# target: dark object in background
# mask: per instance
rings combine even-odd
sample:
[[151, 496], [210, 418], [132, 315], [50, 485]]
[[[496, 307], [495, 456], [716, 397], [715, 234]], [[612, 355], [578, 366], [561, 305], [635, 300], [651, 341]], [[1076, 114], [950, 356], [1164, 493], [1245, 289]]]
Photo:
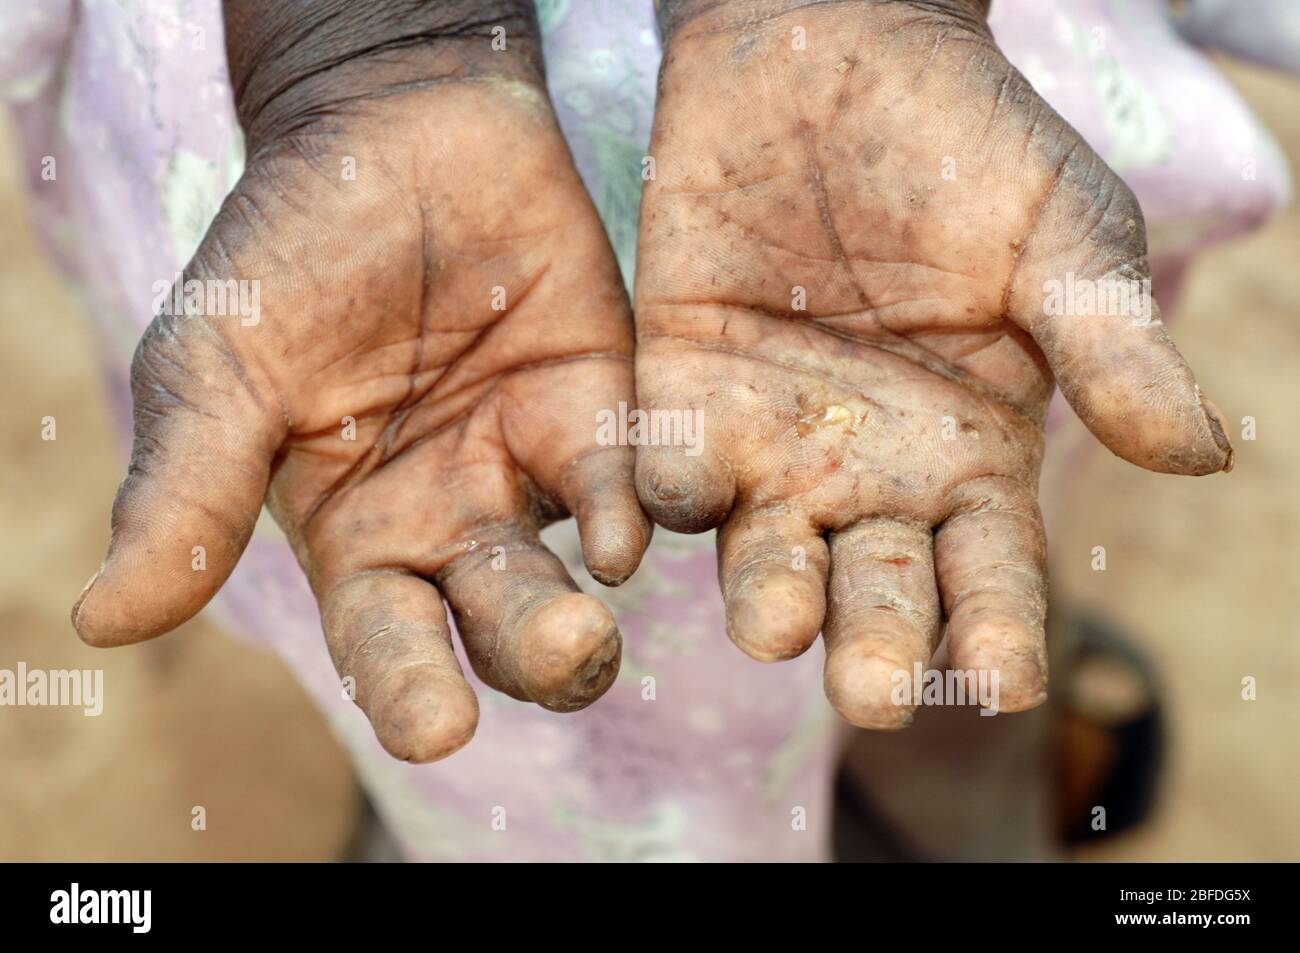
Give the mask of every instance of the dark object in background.
[[[1165, 764], [1166, 737], [1160, 687], [1151, 664], [1115, 626], [1090, 614], [1065, 612], [1051, 635], [1069, 656], [1067, 690], [1051, 702], [1052, 735], [1060, 847], [1092, 843], [1130, 831], [1152, 814]], [[872, 794], [842, 768], [837, 775], [834, 793], [833, 853], [838, 862], [910, 862], [947, 859], [922, 855], [890, 820], [886, 811], [872, 801]], [[1105, 808], [1104, 828], [1093, 829], [1097, 807]]]
[[[1077, 653], [1067, 695], [1058, 720], [1058, 743], [1063, 829], [1067, 845], [1084, 844], [1129, 831], [1147, 818], [1155, 804], [1166, 761], [1166, 729], [1161, 702], [1162, 693], [1151, 663], [1115, 627], [1096, 617], [1078, 613], [1071, 622], [1076, 631]], [[1093, 829], [1097, 807], [1105, 808], [1104, 829]]]

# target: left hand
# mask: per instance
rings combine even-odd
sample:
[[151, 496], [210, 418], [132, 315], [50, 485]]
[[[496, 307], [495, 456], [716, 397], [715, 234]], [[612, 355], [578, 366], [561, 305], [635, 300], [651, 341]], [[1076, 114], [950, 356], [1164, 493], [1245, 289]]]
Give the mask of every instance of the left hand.
[[1119, 456], [1151, 470], [1206, 475], [1231, 466], [1224, 424], [1166, 335], [1154, 302], [1147, 321], [1082, 304], [1083, 313], [1058, 317], [1044, 303], [1050, 282], [1122, 282], [1138, 291], [1148, 274], [1142, 214], [1131, 191], [1001, 55], [974, 0], [856, 0], [814, 4], [788, 0], [667, 0], [666, 48], [652, 146], [657, 175], [644, 192], [635, 297], [638, 399], [645, 410], [703, 411], [705, 449], [697, 456], [666, 446], [639, 446], [636, 478], [643, 505], [661, 525], [688, 533], [719, 527], [719, 557], [729, 636], [748, 654], [767, 661], [795, 657], [825, 632], [827, 695], [853, 724], [887, 729], [910, 723], [912, 706], [891, 699], [896, 674], [929, 662], [946, 624], [952, 668], [997, 672], [1001, 711], [1033, 708], [1046, 694], [1044, 535], [1036, 498], [1045, 412], [1055, 379], [1091, 431]]

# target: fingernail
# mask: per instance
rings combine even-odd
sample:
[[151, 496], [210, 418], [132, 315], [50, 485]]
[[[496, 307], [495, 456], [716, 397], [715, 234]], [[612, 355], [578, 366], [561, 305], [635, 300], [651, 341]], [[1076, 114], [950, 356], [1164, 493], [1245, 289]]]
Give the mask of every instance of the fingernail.
[[1220, 409], [1210, 400], [1202, 395], [1201, 401], [1203, 409], [1206, 415], [1208, 424], [1216, 444], [1226, 455], [1226, 459], [1221, 472], [1228, 472], [1232, 470], [1234, 462], [1234, 450], [1226, 431], [1226, 421]]
[[93, 586], [103, 573], [106, 564], [100, 567], [90, 578], [84, 586], [71, 611], [71, 618], [74, 628], [78, 626], [79, 615], [83, 604], [90, 592]]

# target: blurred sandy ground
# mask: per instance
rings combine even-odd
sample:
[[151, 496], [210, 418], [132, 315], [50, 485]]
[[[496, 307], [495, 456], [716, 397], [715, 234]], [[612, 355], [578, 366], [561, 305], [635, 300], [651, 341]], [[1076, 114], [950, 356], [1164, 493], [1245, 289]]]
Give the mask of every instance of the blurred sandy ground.
[[[0, 470], [0, 667], [104, 667], [108, 705], [100, 719], [54, 709], [0, 709], [0, 859], [328, 859], [342, 856], [353, 828], [360, 797], [344, 757], [302, 692], [277, 659], [243, 646], [202, 622], [138, 649], [102, 653], [80, 646], [67, 621], [68, 607], [103, 554], [109, 506], [123, 463], [111, 445], [87, 328], [27, 233], [7, 129], [0, 132]], [[1300, 212], [1292, 210], [1264, 232], [1201, 259], [1174, 333], [1205, 388], [1233, 419], [1257, 417], [1259, 440], [1238, 445], [1235, 473], [1201, 480], [1154, 477], [1100, 452], [1075, 453], [1077, 433], [1054, 443], [1043, 485], [1052, 491], [1053, 595], [1102, 611], [1138, 635], [1165, 677], [1174, 731], [1172, 764], [1158, 816], [1144, 829], [1084, 855], [1086, 859], [1300, 859], [1300, 580], [1300, 380]], [[1300, 166], [1300, 82], [1234, 66], [1230, 74]], [[47, 414], [58, 418], [58, 441], [40, 441], [40, 420]], [[1239, 700], [1243, 675], [1259, 679], [1259, 701]], [[1089, 570], [1094, 545], [1107, 546], [1108, 571]], [[194, 805], [207, 807], [208, 831], [190, 830]]]
[[[1079, 439], [1064, 439], [1054, 447], [1041, 484], [1048, 499], [1053, 598], [1100, 610], [1124, 628], [1155, 660], [1166, 687], [1172, 737], [1171, 763], [1159, 809], [1145, 827], [1081, 856], [1091, 860], [1300, 860], [1300, 248], [1300, 209], [1292, 207], [1270, 226], [1248, 238], [1213, 250], [1197, 262], [1171, 333], [1208, 394], [1232, 422], [1237, 465], [1231, 474], [1197, 479], [1162, 477], [1133, 468], [1104, 452], [1078, 454]], [[1226, 72], [1283, 146], [1300, 186], [1300, 80], [1225, 63]], [[1107, 547], [1107, 571], [1091, 571], [1091, 550], [1099, 545]], [[1257, 419], [1257, 440], [1241, 440], [1241, 420], [1248, 415]], [[1257, 679], [1257, 701], [1242, 701], [1242, 678]], [[1083, 428], [1072, 420], [1072, 437]]]
[[[278, 658], [238, 643], [202, 620], [139, 648], [105, 651], [84, 647], [67, 619], [70, 605], [104, 554], [111, 502], [125, 462], [112, 444], [88, 324], [44, 260], [27, 227], [10, 131], [0, 116], [0, 442], [0, 667], [104, 668], [104, 712], [88, 718], [78, 709], [0, 707], [0, 860], [330, 860], [345, 853], [361, 801], [348, 761], [308, 699]], [[57, 419], [57, 440], [41, 441], [41, 418]], [[191, 828], [193, 807], [206, 808], [206, 831]]]

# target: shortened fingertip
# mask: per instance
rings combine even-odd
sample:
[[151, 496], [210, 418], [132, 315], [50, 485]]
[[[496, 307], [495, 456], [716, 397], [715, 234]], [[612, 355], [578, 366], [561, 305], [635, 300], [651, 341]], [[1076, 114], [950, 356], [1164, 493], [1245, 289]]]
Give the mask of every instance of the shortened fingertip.
[[371, 702], [369, 716], [380, 743], [394, 758], [411, 763], [431, 763], [444, 759], [467, 745], [476, 732], [479, 719], [479, 705], [473, 691], [463, 677], [435, 666], [413, 666], [387, 680], [380, 690], [381, 694]]
[[881, 731], [896, 731], [910, 726], [914, 719], [915, 705], [909, 701], [898, 701], [896, 688], [900, 685], [899, 672], [910, 678], [912, 670], [910, 665], [876, 651], [861, 651], [859, 647], [850, 644], [828, 654], [824, 674], [824, 690], [832, 706], [842, 718], [859, 728]]
[[708, 453], [694, 457], [672, 452], [678, 448], [654, 448], [638, 447], [635, 479], [637, 494], [644, 509], [655, 522], [671, 531], [692, 534], [704, 532], [721, 525], [733, 508], [736, 494], [735, 478], [726, 462]]
[[530, 699], [548, 710], [567, 713], [585, 708], [605, 693], [617, 677], [621, 660], [622, 638], [612, 615], [600, 600], [580, 593], [568, 593], [546, 602], [523, 620], [520, 641], [519, 673], [521, 687]]
[[725, 594], [727, 635], [732, 642], [752, 659], [766, 663], [790, 660], [803, 655], [817, 639], [825, 614], [825, 597], [820, 576], [775, 570], [769, 568], [767, 572], [732, 585]]
[[653, 525], [643, 516], [639, 519], [622, 516], [607, 515], [602, 518], [598, 516], [595, 524], [582, 527], [581, 538], [584, 563], [592, 577], [605, 586], [618, 587], [628, 580], [638, 569], [648, 547]]

